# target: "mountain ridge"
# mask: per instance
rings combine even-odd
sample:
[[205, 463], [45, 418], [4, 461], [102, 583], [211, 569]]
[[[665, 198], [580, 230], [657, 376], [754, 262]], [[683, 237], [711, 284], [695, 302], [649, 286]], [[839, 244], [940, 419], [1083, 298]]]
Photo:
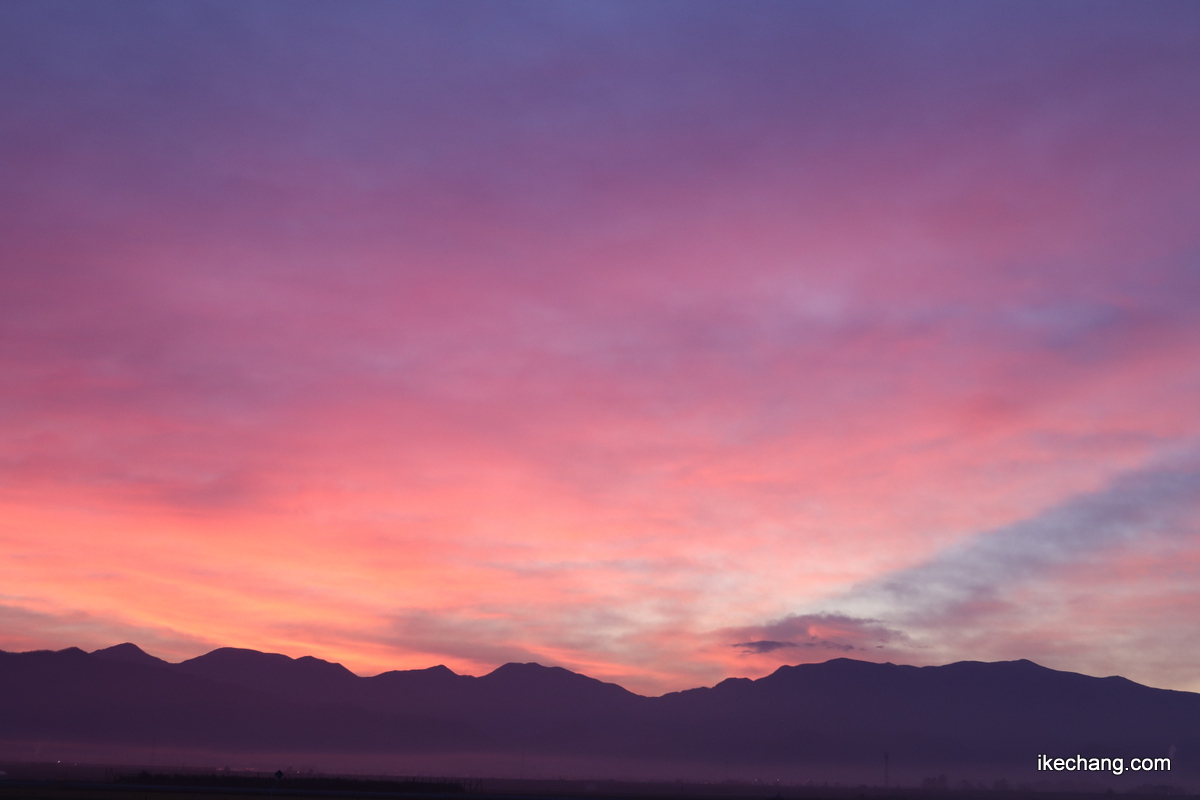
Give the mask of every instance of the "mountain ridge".
[[[1157, 691], [1178, 692], [1191, 695], [1200, 693], [1181, 690], [1147, 686], [1120, 675], [1098, 676], [1047, 667], [1025, 658], [991, 662], [966, 660], [939, 665], [921, 666], [838, 657], [821, 662], [809, 662], [793, 665], [781, 665], [772, 672], [758, 678], [730, 676], [709, 687], [702, 686], [668, 692], [663, 695], [640, 695], [615, 683], [604, 681], [555, 665], [548, 666], [535, 662], [507, 662], [482, 675], [476, 676], [459, 674], [443, 664], [404, 670], [391, 670], [368, 676], [359, 675], [339, 663], [308, 655], [295, 657], [245, 648], [222, 647], [180, 662], [170, 662], [152, 655], [133, 643], [126, 642], [89, 652], [77, 647], [69, 647], [62, 650], [40, 650], [23, 652], [63, 652], [74, 651], [98, 657], [141, 663], [152, 663], [177, 667], [189, 666], [187, 670], [196, 674], [212, 674], [206, 670], [191, 670], [191, 666], [211, 662], [215, 657], [236, 654], [251, 658], [268, 659], [275, 662], [307, 666], [311, 664], [361, 680], [372, 680], [386, 676], [427, 674], [459, 678], [482, 679], [523, 667], [536, 667], [544, 670], [559, 671], [611, 686], [616, 686], [631, 694], [643, 697], [659, 697], [704, 689], [715, 689], [723, 684], [768, 681], [795, 671], [822, 665], [841, 664], [910, 670], [941, 670], [982, 665], [990, 666], [1005, 665], [1031, 667], [1051, 673], [1074, 675], [1096, 680], [1117, 680]], [[17, 654], [1, 649], [0, 653]], [[244, 660], [236, 666], [246, 666]]]
[[965, 662], [927, 668], [840, 658], [813, 664], [786, 665], [759, 679], [729, 678], [714, 685], [649, 697], [560, 667], [510, 663], [481, 676], [458, 675], [444, 665], [360, 677], [336, 662], [226, 647], [173, 665], [128, 643], [87, 653], [78, 648], [0, 654], [0, 738], [0, 743], [59, 742], [92, 747], [171, 747], [211, 753], [282, 752], [411, 758], [492, 759], [493, 770], [538, 760], [593, 775], [615, 770], [653, 774], [732, 774], [765, 769], [784, 775], [845, 774], [875, 777], [883, 753], [890, 753], [897, 778], [909, 770], [940, 772], [970, 769], [1020, 779], [1039, 754], [1174, 755], [1178, 767], [1172, 777], [1200, 772], [1200, 694], [1147, 687], [1114, 675], [1102, 678], [1054, 670], [1029, 661]]

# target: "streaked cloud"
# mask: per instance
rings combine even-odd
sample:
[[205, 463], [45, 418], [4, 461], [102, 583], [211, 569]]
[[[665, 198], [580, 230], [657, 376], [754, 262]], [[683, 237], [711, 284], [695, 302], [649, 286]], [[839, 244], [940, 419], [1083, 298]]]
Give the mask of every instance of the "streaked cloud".
[[[856, 618], [840, 614], [811, 614], [807, 615], [789, 615], [760, 627], [722, 631], [723, 636], [742, 637], [764, 637], [730, 645], [735, 648], [741, 648], [744, 655], [771, 654], [781, 650], [854, 651], [867, 651], [867, 657], [873, 657], [872, 650], [907, 638], [902, 632], [888, 628], [877, 620]], [[779, 654], [785, 658], [792, 654]]]
[[[1073, 497], [1026, 520], [969, 537], [920, 564], [866, 581], [829, 604], [852, 613], [870, 614], [906, 633], [885, 642], [889, 654], [933, 663], [969, 653], [979, 659], [1028, 657], [1083, 671], [1125, 674], [1153, 682], [1157, 673], [1194, 687], [1196, 678], [1178, 662], [1178, 651], [1196, 641], [1181, 616], [1170, 610], [1194, 596], [1187, 584], [1195, 573], [1200, 535], [1200, 466], [1194, 449], [1184, 449], [1149, 466], [1121, 475], [1100, 489]], [[1123, 624], [1110, 626], [1102, 621], [1115, 601], [1124, 605]]]
[[947, 619], [976, 608], [995, 607], [1022, 584], [1035, 582], [1076, 566], [1108, 559], [1129, 545], [1153, 546], [1165, 540], [1189, 545], [1200, 540], [1200, 460], [1192, 453], [1119, 476], [1103, 489], [1071, 498], [1029, 519], [972, 537], [944, 550], [926, 563], [882, 577], [854, 590], [851, 602], [898, 610], [902, 620], [941, 627]]

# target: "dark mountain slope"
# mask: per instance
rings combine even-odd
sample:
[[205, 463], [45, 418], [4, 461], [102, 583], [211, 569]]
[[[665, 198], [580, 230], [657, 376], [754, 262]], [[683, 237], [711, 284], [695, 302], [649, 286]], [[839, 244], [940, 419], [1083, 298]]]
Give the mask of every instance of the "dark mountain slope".
[[91, 654], [94, 658], [163, 667], [173, 666], [168, 662], [150, 655], [133, 643], [124, 643], [107, 648], [95, 651]]
[[58, 652], [0, 653], [0, 739], [167, 745], [229, 751], [250, 750], [384, 751], [477, 748], [489, 745], [486, 739], [474, 729], [440, 719], [379, 714], [349, 703], [293, 703], [265, 693], [200, 678], [173, 669], [92, 655], [74, 648]]
[[311, 703], [355, 700], [362, 679], [341, 665], [308, 656], [295, 659], [282, 655], [237, 648], [220, 648], [207, 654], [173, 665], [173, 669], [183, 674], [262, 692], [290, 700]]
[[654, 699], [663, 707], [655, 716], [666, 724], [678, 725], [677, 733], [662, 732], [689, 752], [703, 752], [709, 756], [770, 761], [791, 757], [842, 761], [860, 758], [863, 752], [890, 752], [902, 759], [1013, 763], [1033, 760], [1037, 753], [1166, 756], [1173, 746], [1180, 757], [1196, 759], [1200, 743], [1200, 695], [1147, 688], [1121, 678], [1098, 678], [1051, 670], [1026, 661], [990, 663], [968, 662], [921, 668], [838, 659], [823, 663], [785, 667], [759, 680], [732, 679], [709, 689], [695, 689]]
[[793, 770], [839, 765], [875, 778], [884, 751], [896, 766], [946, 773], [969, 765], [996, 771], [991, 774], [1031, 774], [1038, 754], [1136, 757], [1172, 755], [1176, 779], [1200, 765], [1200, 695], [1154, 689], [1119, 678], [1097, 678], [1047, 669], [1027, 661], [955, 664], [920, 668], [842, 659], [781, 669], [759, 680], [729, 679], [714, 686], [648, 698], [564, 669], [530, 664], [507, 664], [482, 677], [459, 676], [442, 666], [360, 678], [336, 663], [226, 648], [173, 666], [125, 645], [89, 654], [76, 649], [0, 655], [0, 740], [149, 743], [225, 752], [464, 753], [686, 764], [759, 766]]

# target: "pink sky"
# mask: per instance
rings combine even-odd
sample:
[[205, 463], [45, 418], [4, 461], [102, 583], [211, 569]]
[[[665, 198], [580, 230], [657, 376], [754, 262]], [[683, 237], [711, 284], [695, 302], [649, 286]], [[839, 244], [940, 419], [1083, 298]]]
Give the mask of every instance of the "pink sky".
[[887, 3], [122, 4], [8, 2], [0, 14], [0, 477], [0, 650], [106, 646], [128, 640], [173, 661], [227, 645], [331, 659], [363, 674], [441, 664], [475, 675], [511, 660], [560, 665], [652, 694], [839, 656], [910, 663], [1028, 658], [1053, 667], [1200, 691], [1200, 193], [1200, 18], [1190, 3]]

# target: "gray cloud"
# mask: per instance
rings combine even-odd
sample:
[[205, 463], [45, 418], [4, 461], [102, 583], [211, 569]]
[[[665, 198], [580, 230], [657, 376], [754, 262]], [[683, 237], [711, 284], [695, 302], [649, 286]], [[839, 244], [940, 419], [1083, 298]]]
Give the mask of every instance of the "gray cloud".
[[858, 649], [855, 646], [826, 640], [816, 640], [801, 642], [761, 640], [734, 644], [730, 647], [743, 648], [743, 654], [766, 654], [782, 649], [806, 649], [819, 648], [828, 650], [847, 651]]
[[[1083, 494], [1022, 521], [976, 535], [920, 564], [857, 586], [827, 605], [839, 613], [798, 615], [759, 629], [763, 635], [740, 637], [732, 641], [802, 641], [786, 634], [800, 620], [858, 619], [899, 634], [875, 646], [872, 655], [915, 663], [939, 663], [966, 658], [987, 660], [1029, 658], [1052, 667], [1102, 675], [1118, 674], [1153, 685], [1196, 691], [1195, 658], [1200, 655], [1200, 639], [1190, 612], [1198, 601], [1196, 554], [1200, 546], [1200, 450], [1195, 448], [1118, 477], [1099, 490]], [[773, 649], [748, 648], [749, 653], [773, 653]]]
[[757, 656], [827, 650], [929, 663], [958, 658], [1034, 658], [1054, 666], [1103, 674], [1120, 673], [1158, 684], [1190, 685], [1195, 675], [1180, 673], [1181, 652], [1195, 653], [1200, 645], [1192, 623], [1178, 611], [1194, 602], [1194, 579], [1189, 581], [1184, 557], [1181, 575], [1170, 584], [1162, 574], [1120, 585], [1132, 615], [1155, 621], [1137, 630], [1103, 627], [1103, 639], [1078, 615], [1080, 604], [1106, 588], [1072, 578], [1086, 568], [1114, 569], [1133, 547], [1143, 557], [1169, 563], [1172, 553], [1193, 554], [1200, 540], [1200, 451], [1181, 453], [1115, 479], [1100, 490], [1080, 495], [1018, 523], [977, 534], [920, 565], [859, 585], [830, 604], [836, 611], [790, 615], [767, 624], [719, 632], [745, 655]]
[[907, 637], [901, 632], [888, 627], [874, 619], [853, 617], [846, 614], [823, 614], [789, 615], [761, 626], [727, 629], [719, 633], [726, 638], [737, 638], [743, 640], [729, 646], [742, 649], [743, 654], [752, 655], [770, 654], [780, 650], [819, 650], [843, 652], [872, 649], [889, 642], [902, 641]]
[[976, 536], [925, 563], [856, 588], [847, 596], [845, 606], [911, 625], [930, 625], [942, 620], [961, 621], [963, 617], [1008, 604], [1010, 589], [1046, 578], [1073, 565], [1094, 562], [1119, 547], [1136, 542], [1179, 540], [1196, 536], [1200, 504], [1200, 458], [1180, 458], [1120, 477], [1102, 490], [1079, 496], [1032, 518]]
[[743, 653], [748, 654], [759, 654], [770, 653], [780, 649], [797, 647], [796, 643], [790, 642], [783, 642], [768, 640], [761, 640], [759, 641], [737, 643], [729, 646], [736, 648], [744, 648]]

